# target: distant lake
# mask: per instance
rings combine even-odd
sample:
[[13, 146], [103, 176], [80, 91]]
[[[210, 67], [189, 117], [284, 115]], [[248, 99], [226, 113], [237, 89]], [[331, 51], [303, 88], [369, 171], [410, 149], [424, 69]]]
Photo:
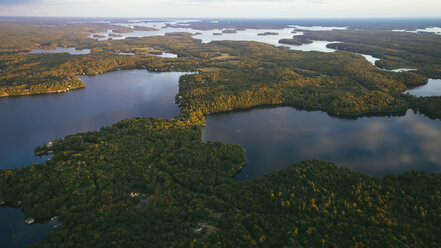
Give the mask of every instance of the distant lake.
[[161, 53], [163, 54], [155, 55], [156, 57], [169, 58], [177, 58], [178, 56], [177, 54], [169, 53]]
[[[169, 53], [163, 53], [161, 54], [150, 54], [148, 55], [153, 56], [165, 58], [177, 58], [178, 56], [177, 54]], [[117, 54], [121, 55], [134, 56], [135, 54], [136, 53], [131, 53], [121, 52]]]
[[429, 33], [433, 33], [439, 35], [441, 35], [441, 27], [427, 27], [425, 28], [413, 30], [409, 30], [401, 29], [392, 30], [392, 31], [399, 32], [407, 32], [416, 33], [420, 32]]
[[0, 98], [0, 116], [4, 117], [0, 123], [0, 130], [8, 130], [2, 133], [2, 139], [0, 139], [0, 169], [5, 169], [13, 167], [23, 167], [42, 160], [33, 155], [33, 150], [36, 146], [67, 135], [100, 129], [101, 127], [111, 125], [123, 119], [139, 116], [169, 118], [179, 115], [179, 107], [173, 102], [178, 90], [179, 77], [184, 73], [174, 72], [166, 72], [156, 73], [145, 70], [129, 70], [125, 71], [118, 71], [92, 76], [82, 76], [81, 79], [85, 82], [86, 88], [59, 94], [50, 94], [30, 96]]
[[318, 111], [310, 112], [297, 110], [289, 107], [279, 107], [275, 108], [258, 109], [242, 112], [234, 112], [211, 115], [206, 118], [206, 126], [203, 131], [202, 141], [218, 141], [242, 145], [246, 150], [247, 165], [236, 179], [241, 180], [254, 177], [260, 177], [272, 171], [284, 169], [297, 161], [316, 158], [334, 162], [349, 169], [377, 176], [388, 174], [396, 174], [411, 170], [417, 170], [431, 172], [441, 172], [441, 122], [437, 120], [432, 120], [409, 111], [404, 117], [384, 117], [362, 118], [355, 120], [347, 120], [330, 117], [326, 113]]
[[78, 50], [75, 48], [66, 48], [58, 47], [55, 49], [34, 49], [29, 52], [30, 53], [68, 53], [74, 55], [88, 54], [92, 51], [89, 49]]
[[[294, 50], [309, 51], [334, 52], [334, 49], [326, 48], [327, 44], [336, 42], [324, 41], [313, 41], [313, 43], [297, 46], [277, 43], [279, 40], [285, 38], [291, 38], [295, 35], [302, 35], [304, 32], [297, 32], [293, 33], [294, 29], [299, 28], [303, 30], [322, 30], [345, 29], [347, 27], [332, 27], [316, 26], [308, 27], [293, 25], [289, 28], [277, 29], [255, 29], [237, 30], [237, 33], [222, 33], [223, 29], [200, 30], [196, 30], [185, 27], [165, 27], [167, 22], [152, 23], [146, 22], [139, 22], [135, 23], [115, 23], [113, 24], [132, 28], [136, 26], [153, 27], [159, 29], [155, 31], [136, 31], [128, 33], [119, 33], [120, 37], [108, 36], [112, 33], [112, 29], [104, 33], [95, 33], [102, 36], [104, 37], [92, 37], [96, 34], [91, 34], [91, 38], [99, 40], [106, 40], [110, 38], [115, 39], [123, 39], [131, 37], [144, 37], [159, 36], [174, 32], [187, 32], [195, 34], [200, 33], [192, 37], [196, 39], [201, 39], [204, 44], [212, 41], [221, 40], [249, 41], [253, 41], [265, 43], [277, 46], [287, 46]], [[266, 32], [275, 33], [275, 35], [258, 35]], [[219, 33], [222, 35], [215, 35], [215, 33]], [[171, 23], [169, 24], [177, 24], [175, 22]]]

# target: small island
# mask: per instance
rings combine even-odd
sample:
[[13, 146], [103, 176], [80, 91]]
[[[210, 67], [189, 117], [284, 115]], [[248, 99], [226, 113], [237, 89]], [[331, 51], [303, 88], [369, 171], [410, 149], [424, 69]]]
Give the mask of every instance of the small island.
[[225, 29], [227, 30], [223, 30], [222, 33], [231, 33], [229, 34], [237, 33], [237, 30], [233, 29]]
[[262, 33], [258, 33], [257, 35], [262, 36], [277, 35], [279, 35], [279, 33], [275, 32], [266, 32]]
[[165, 33], [165, 36], [180, 37], [184, 37], [191, 36], [194, 34], [187, 32], [172, 32], [168, 33]]
[[155, 28], [151, 27], [135, 26], [134, 25], [134, 30], [137, 31], [159, 31], [160, 29]]

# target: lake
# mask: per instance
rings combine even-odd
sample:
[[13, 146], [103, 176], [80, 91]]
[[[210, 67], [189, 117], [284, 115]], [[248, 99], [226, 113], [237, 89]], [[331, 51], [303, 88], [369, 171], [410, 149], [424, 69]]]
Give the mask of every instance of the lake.
[[401, 173], [410, 170], [417, 170], [431, 172], [441, 172], [441, 122], [437, 120], [432, 120], [409, 111], [404, 117], [386, 117], [360, 118], [356, 120], [349, 120], [330, 117], [326, 113], [318, 111], [311, 112], [297, 110], [290, 107], [279, 107], [275, 108], [258, 109], [242, 112], [234, 112], [211, 115], [206, 118], [206, 126], [203, 131], [202, 141], [218, 141], [242, 145], [246, 150], [247, 164], [235, 180], [242, 180], [255, 177], [260, 177], [272, 171], [286, 168], [297, 161], [316, 158], [331, 161], [355, 171], [366, 173], [376, 176]]
[[427, 33], [433, 33], [439, 35], [441, 35], [441, 27], [428, 27], [424, 28], [414, 30], [396, 29], [391, 31], [400, 32], [407, 32], [416, 33], [420, 32]]
[[[203, 43], [206, 43], [217, 40], [255, 41], [269, 44], [277, 46], [287, 46], [294, 50], [309, 51], [333, 52], [336, 50], [325, 47], [327, 44], [336, 42], [326, 41], [313, 41], [313, 43], [297, 46], [277, 43], [279, 40], [285, 38], [291, 38], [295, 35], [302, 35], [304, 32], [297, 32], [293, 33], [294, 29], [299, 28], [303, 30], [310, 30], [314, 31], [323, 30], [346, 29], [346, 27], [335, 27], [313, 26], [309, 27], [294, 25], [290, 25], [290, 28], [276, 29], [255, 29], [237, 30], [237, 33], [222, 33], [223, 29], [199, 30], [183, 27], [166, 27], [165, 24], [174, 24], [179, 23], [179, 21], [167, 22], [157, 22], [139, 21], [135, 23], [113, 23], [111, 24], [132, 28], [136, 26], [149, 27], [159, 29], [154, 31], [137, 31], [126, 33], [118, 33], [118, 37], [108, 35], [112, 33], [112, 29], [102, 33], [94, 33], [90, 35], [91, 38], [99, 40], [106, 40], [110, 38], [115, 39], [125, 39], [131, 37], [142, 37], [159, 36], [174, 32], [187, 32], [195, 34], [200, 33], [192, 37], [196, 39], [201, 39]], [[274, 35], [258, 35], [266, 32], [278, 33]], [[93, 35], [101, 35], [98, 37], [93, 37]], [[220, 34], [222, 35], [216, 35], [216, 33]]]
[[1, 247], [15, 248], [24, 247], [40, 240], [43, 236], [55, 228], [53, 227], [58, 224], [56, 220], [49, 221], [44, 224], [39, 224], [27, 225], [23, 223], [24, 219], [24, 215], [19, 209], [2, 207], [4, 208], [0, 208], [0, 214], [1, 218], [0, 227], [0, 237]]
[[92, 51], [89, 49], [78, 50], [75, 48], [66, 48], [58, 47], [55, 49], [34, 49], [29, 52], [30, 54], [35, 53], [68, 53], [73, 55], [77, 55], [88, 54]]
[[441, 79], [428, 79], [428, 83], [422, 86], [417, 87], [406, 91], [404, 92], [418, 97], [429, 96], [441, 96]]
[[0, 142], [0, 169], [28, 166], [32, 163], [42, 161], [33, 155], [33, 149], [37, 146], [57, 138], [62, 138], [66, 135], [95, 130], [105, 126], [111, 125], [123, 119], [138, 116], [169, 118], [179, 115], [179, 109], [173, 101], [175, 96], [178, 92], [178, 85], [179, 77], [184, 73], [176, 72], [166, 72], [156, 73], [145, 70], [130, 70], [126, 71], [118, 71], [92, 76], [80, 76], [86, 84], [86, 88], [59, 94], [50, 94], [20, 97], [0, 98], [0, 116], [4, 116], [0, 125], [0, 130], [9, 130], [2, 133], [2, 138]]

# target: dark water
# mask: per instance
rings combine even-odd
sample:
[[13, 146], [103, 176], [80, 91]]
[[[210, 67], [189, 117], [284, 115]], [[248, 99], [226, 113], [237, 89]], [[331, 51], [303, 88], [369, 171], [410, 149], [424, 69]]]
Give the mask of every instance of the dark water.
[[410, 111], [403, 117], [386, 117], [362, 118], [355, 120], [346, 120], [329, 117], [326, 113], [301, 111], [288, 107], [279, 107], [268, 109], [256, 109], [249, 111], [228, 113], [208, 116], [202, 137], [203, 141], [218, 141], [239, 144], [246, 148], [247, 165], [236, 179], [241, 180], [253, 177], [260, 177], [272, 171], [286, 168], [297, 161], [316, 158], [331, 161], [356, 171], [367, 173], [376, 176], [390, 173], [395, 174], [410, 170], [421, 170], [429, 172], [441, 172], [441, 121], [431, 120]]
[[179, 114], [179, 108], [173, 102], [175, 96], [178, 92], [178, 83], [179, 77], [182, 73], [175, 72], [155, 73], [144, 70], [129, 70], [112, 72], [94, 76], [82, 76], [87, 88], [71, 91], [66, 93], [19, 97], [0, 98], [0, 114], [3, 118], [0, 124], [1, 135], [0, 144], [0, 169], [26, 166], [39, 161], [33, 154], [33, 150], [36, 146], [67, 135], [88, 131], [97, 130], [104, 126], [111, 125], [123, 119], [138, 116], [170, 118]]
[[42, 238], [46, 234], [52, 230], [58, 224], [56, 220], [41, 224], [36, 224], [28, 225], [24, 223], [24, 216], [22, 212], [17, 209], [13, 208], [5, 208], [0, 208], [0, 214], [1, 218], [0, 225], [0, 246], [6, 248], [15, 248], [24, 247], [31, 244], [36, 242]]
[[[145, 70], [130, 70], [113, 72], [95, 76], [82, 76], [87, 88], [71, 91], [66, 93], [19, 97], [0, 98], [0, 114], [2, 118], [0, 124], [0, 169], [5, 169], [13, 167], [22, 167], [47, 159], [33, 156], [33, 150], [35, 146], [57, 138], [61, 138], [68, 134], [96, 130], [102, 127], [111, 125], [123, 119], [139, 116], [169, 118], [179, 115], [179, 109], [173, 101], [178, 91], [178, 85], [179, 77], [184, 73], [172, 72], [151, 73]], [[23, 247], [39, 240], [52, 229], [54, 223], [28, 225], [24, 224], [24, 216], [20, 209], [8, 208], [0, 208], [0, 247]]]

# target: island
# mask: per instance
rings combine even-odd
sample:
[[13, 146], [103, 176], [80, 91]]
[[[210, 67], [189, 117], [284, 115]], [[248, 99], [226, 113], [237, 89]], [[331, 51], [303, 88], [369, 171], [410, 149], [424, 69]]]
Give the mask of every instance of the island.
[[262, 36], [277, 35], [279, 35], [279, 33], [275, 32], [266, 32], [262, 33], [258, 33], [257, 35]]
[[135, 31], [158, 31], [161, 29], [151, 27], [139, 26], [135, 26], [133, 27]]
[[282, 39], [278, 41], [278, 43], [283, 44], [296, 45], [309, 44], [313, 42], [312, 40], [303, 37], [295, 36], [291, 39]]
[[221, 32], [223, 33], [227, 33], [232, 34], [237, 33], [237, 30], [233, 29], [226, 29]]

